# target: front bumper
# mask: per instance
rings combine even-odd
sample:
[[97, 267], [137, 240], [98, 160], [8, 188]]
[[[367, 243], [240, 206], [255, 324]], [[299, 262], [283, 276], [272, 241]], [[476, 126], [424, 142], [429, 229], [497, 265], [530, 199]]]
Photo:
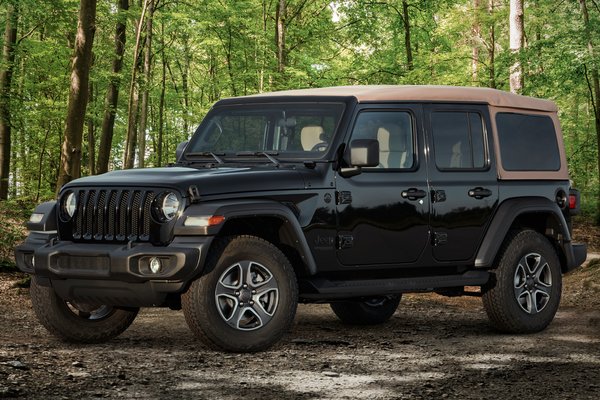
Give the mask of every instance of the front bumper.
[[[201, 274], [208, 249], [213, 237], [177, 237], [167, 246], [156, 246], [146, 243], [134, 244], [90, 244], [56, 240], [56, 233], [31, 232], [26, 241], [14, 250], [18, 268], [24, 272], [34, 274], [38, 283], [52, 286], [60, 297], [67, 300], [74, 300], [120, 306], [138, 307], [164, 305], [168, 294], [184, 291], [187, 283]], [[159, 258], [163, 267], [159, 273], [152, 273], [149, 267], [149, 260], [154, 257]]]

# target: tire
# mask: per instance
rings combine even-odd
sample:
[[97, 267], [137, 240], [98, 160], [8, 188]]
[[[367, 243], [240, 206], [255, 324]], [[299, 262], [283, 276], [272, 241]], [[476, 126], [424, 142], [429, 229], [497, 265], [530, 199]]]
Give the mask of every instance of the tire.
[[501, 332], [510, 333], [532, 333], [541, 331], [547, 327], [554, 318], [560, 302], [562, 286], [562, 279], [560, 263], [554, 247], [544, 235], [532, 230], [521, 230], [510, 233], [500, 251], [495, 268], [495, 286], [484, 293], [483, 298], [483, 303], [492, 326]]
[[376, 297], [360, 301], [348, 301], [332, 303], [330, 305], [333, 311], [340, 320], [344, 323], [352, 325], [374, 325], [383, 323], [390, 319], [396, 310], [401, 300], [401, 294], [397, 295]]
[[132, 323], [137, 315], [139, 309], [126, 309], [103, 305], [95, 305], [79, 303], [64, 300], [58, 296], [52, 288], [39, 285], [34, 277], [31, 282], [30, 291], [33, 309], [41, 324], [51, 333], [63, 341], [79, 343], [99, 343], [107, 341], [117, 336], [126, 330]]
[[195, 335], [210, 348], [234, 352], [254, 352], [267, 349], [281, 339], [290, 328], [295, 316], [298, 298], [298, 291], [295, 273], [290, 263], [283, 253], [274, 245], [260, 238], [249, 236], [235, 236], [219, 241], [209, 254], [206, 267], [208, 272], [193, 282], [190, 287], [182, 296], [182, 307], [187, 324]]

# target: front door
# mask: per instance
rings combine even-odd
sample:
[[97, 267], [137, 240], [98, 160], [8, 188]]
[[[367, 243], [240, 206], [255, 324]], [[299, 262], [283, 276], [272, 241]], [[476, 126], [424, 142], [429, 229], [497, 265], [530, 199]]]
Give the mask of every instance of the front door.
[[425, 107], [425, 128], [427, 132], [430, 159], [428, 163], [432, 202], [430, 221], [432, 234], [433, 256], [436, 261], [443, 262], [472, 261], [498, 202], [498, 188], [494, 156], [491, 150], [492, 137], [487, 107], [482, 105], [446, 105], [440, 104]]
[[338, 176], [336, 182], [338, 223], [337, 254], [340, 263], [347, 266], [411, 263], [417, 261], [428, 246], [429, 240], [429, 214], [430, 200], [424, 153], [421, 121], [422, 109], [420, 105], [410, 106], [394, 106], [382, 108], [364, 107], [358, 111], [350, 138], [347, 143], [357, 139], [375, 139], [379, 140], [380, 164], [376, 167], [363, 169], [361, 174], [346, 178]]

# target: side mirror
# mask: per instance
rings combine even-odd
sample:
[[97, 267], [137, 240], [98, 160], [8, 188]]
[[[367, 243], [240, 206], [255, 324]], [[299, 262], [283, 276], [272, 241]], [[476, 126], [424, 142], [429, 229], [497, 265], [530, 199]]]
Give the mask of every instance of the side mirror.
[[379, 165], [379, 142], [374, 139], [358, 139], [351, 142], [349, 150], [349, 162], [350, 166], [346, 168], [342, 168], [340, 171], [341, 175], [345, 177], [349, 177], [357, 175], [361, 173], [361, 167], [375, 167]]
[[176, 149], [176, 161], [179, 161], [188, 144], [188, 141], [184, 141], [179, 144]]

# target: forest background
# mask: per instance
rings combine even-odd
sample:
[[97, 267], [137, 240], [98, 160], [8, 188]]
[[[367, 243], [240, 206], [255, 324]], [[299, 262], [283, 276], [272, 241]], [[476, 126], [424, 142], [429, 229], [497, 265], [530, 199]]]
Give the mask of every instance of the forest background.
[[0, 69], [0, 242], [15, 243], [22, 235], [21, 223], [37, 202], [54, 198], [59, 185], [77, 177], [125, 168], [160, 166], [175, 161], [176, 144], [188, 139], [211, 105], [220, 98], [293, 88], [365, 84], [435, 84], [490, 87], [553, 100], [558, 104], [571, 177], [582, 194], [583, 215], [590, 221], [600, 222], [599, 160], [600, 126], [600, 80], [600, 0], [338, 0], [0, 0], [0, 28], [4, 28]]

